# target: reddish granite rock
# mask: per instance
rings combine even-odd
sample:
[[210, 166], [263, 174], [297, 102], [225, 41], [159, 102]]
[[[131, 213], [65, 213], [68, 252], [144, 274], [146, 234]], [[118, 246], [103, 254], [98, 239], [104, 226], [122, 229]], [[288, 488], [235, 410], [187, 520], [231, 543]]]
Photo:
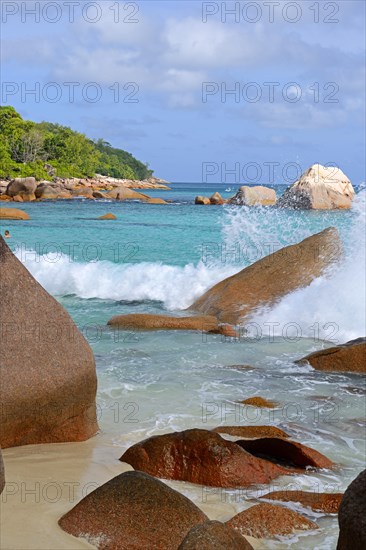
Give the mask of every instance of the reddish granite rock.
[[324, 274], [331, 264], [340, 258], [342, 251], [342, 246], [337, 229], [329, 228], [319, 233], [311, 236], [297, 244], [285, 247], [271, 254], [247, 267], [238, 273], [220, 282], [211, 288], [191, 305], [189, 309], [201, 314], [217, 316], [219, 321], [235, 325], [241, 322], [259, 308], [272, 306], [277, 303], [286, 295], [300, 288], [304, 288], [312, 283], [314, 279]]
[[261, 408], [274, 408], [278, 407], [278, 403], [268, 400], [259, 396], [255, 396], [255, 397], [248, 398], [244, 400], [240, 401], [241, 404]]
[[365, 469], [349, 486], [345, 492], [340, 506], [338, 519], [340, 529], [337, 550], [364, 550], [366, 546], [366, 471]]
[[110, 326], [130, 330], [193, 330], [197, 331], [221, 334], [228, 336], [236, 336], [234, 329], [228, 325], [223, 325], [219, 324], [216, 318], [212, 316], [203, 316], [175, 317], [163, 315], [149, 314], [128, 314], [126, 315], [116, 316], [110, 319], [107, 324]]
[[358, 339], [350, 341], [345, 344], [329, 348], [312, 353], [301, 359], [294, 362], [298, 364], [304, 364], [309, 363], [315, 369], [323, 371], [336, 371], [345, 372], [366, 373], [366, 338], [358, 338]]
[[281, 438], [269, 437], [250, 440], [240, 440], [235, 442], [248, 452], [256, 456], [264, 457], [268, 460], [279, 461], [291, 464], [303, 468], [310, 467], [331, 469], [335, 464], [319, 452], [300, 443]]
[[210, 521], [196, 526], [191, 529], [177, 550], [253, 550], [252, 546], [249, 543], [243, 536], [233, 529], [218, 521]]
[[225, 203], [225, 202], [220, 193], [216, 192], [209, 198], [210, 204], [219, 205], [221, 205]]
[[18, 445], [86, 440], [98, 431], [95, 401], [97, 382], [94, 358], [90, 347], [66, 311], [54, 298], [49, 295], [12, 253], [1, 236], [0, 241], [0, 305], [1, 346], [0, 383], [0, 445], [5, 448]]
[[342, 498], [342, 493], [314, 493], [303, 491], [275, 491], [264, 495], [260, 498], [278, 501], [300, 503], [302, 506], [310, 508], [315, 511], [332, 514], [337, 514]]
[[219, 434], [206, 430], [193, 429], [184, 431], [154, 436], [132, 446], [123, 454], [120, 460], [129, 464], [136, 470], [140, 470], [160, 478], [179, 480], [215, 487], [244, 487], [254, 484], [264, 484], [281, 475], [288, 473], [285, 469], [265, 460], [253, 456], [245, 451], [235, 442], [224, 440]]
[[145, 201], [151, 198], [148, 195], [134, 191], [126, 187], [121, 186], [113, 189], [106, 194], [105, 197], [110, 199], [123, 200], [140, 200]]
[[106, 194], [98, 190], [95, 190], [94, 188], [93, 193], [93, 197], [96, 199], [104, 199], [106, 196]]
[[238, 514], [231, 519], [227, 523], [230, 527], [239, 531], [242, 536], [251, 536], [255, 538], [272, 538], [276, 536], [281, 536], [290, 535], [297, 531], [313, 529], [319, 528], [315, 523], [307, 519], [301, 515], [285, 507], [262, 503], [254, 506]]
[[0, 208], [0, 219], [17, 220], [29, 220], [30, 218], [28, 214], [20, 209], [3, 207], [4, 208]]
[[107, 213], [97, 218], [97, 219], [102, 220], [115, 220], [118, 218], [112, 213]]
[[266, 206], [271, 205], [275, 205], [277, 200], [276, 191], [272, 189], [262, 186], [241, 186], [235, 196], [229, 200], [229, 204], [233, 204], [251, 206], [256, 206], [261, 205]]
[[168, 204], [164, 199], [158, 198], [148, 198], [146, 201], [146, 203], [151, 204]]
[[249, 426], [220, 426], [213, 429], [214, 432], [228, 434], [234, 436], [242, 437], [250, 439], [257, 438], [269, 437], [284, 438], [288, 438], [289, 436], [286, 432], [274, 426], [258, 426], [253, 425]]
[[195, 204], [200, 205], [207, 205], [211, 204], [210, 199], [208, 197], [200, 196], [196, 196], [195, 200]]
[[37, 187], [37, 183], [34, 177], [26, 177], [24, 178], [16, 178], [11, 181], [10, 182], [7, 187], [6, 194], [12, 197], [21, 197], [25, 201], [32, 201], [36, 199], [35, 192]]
[[162, 482], [142, 472], [126, 472], [114, 478], [91, 493], [59, 520], [59, 525], [63, 530], [76, 537], [85, 539], [93, 545], [97, 545], [99, 550], [130, 550], [153, 549], [176, 550], [192, 527], [208, 520], [207, 516], [192, 502], [186, 497], [172, 489]]
[[74, 188], [71, 193], [73, 197], [84, 197], [88, 199], [93, 199], [93, 189], [89, 187], [77, 187], [79, 188]]
[[1, 448], [0, 449], [0, 494], [1, 494], [4, 488], [5, 484], [5, 474], [3, 461], [2, 457]]

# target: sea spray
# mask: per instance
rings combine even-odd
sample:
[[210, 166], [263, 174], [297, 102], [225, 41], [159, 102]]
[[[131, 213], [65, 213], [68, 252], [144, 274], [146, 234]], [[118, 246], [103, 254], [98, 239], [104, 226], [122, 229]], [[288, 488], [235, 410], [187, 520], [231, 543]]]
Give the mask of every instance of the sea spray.
[[348, 229], [344, 231], [343, 238], [345, 245], [345, 254], [340, 264], [334, 266], [331, 272], [328, 276], [316, 279], [310, 286], [296, 291], [285, 297], [269, 311], [264, 311], [252, 317], [251, 322], [256, 323], [260, 326], [270, 326], [275, 335], [281, 336], [285, 326], [290, 323], [299, 327], [298, 334], [304, 337], [327, 340], [335, 344], [343, 343], [349, 340], [366, 335], [365, 305], [366, 301], [365, 282], [365, 236], [366, 232], [365, 217], [365, 207], [366, 191], [364, 190], [357, 195], [352, 208], [352, 222]]

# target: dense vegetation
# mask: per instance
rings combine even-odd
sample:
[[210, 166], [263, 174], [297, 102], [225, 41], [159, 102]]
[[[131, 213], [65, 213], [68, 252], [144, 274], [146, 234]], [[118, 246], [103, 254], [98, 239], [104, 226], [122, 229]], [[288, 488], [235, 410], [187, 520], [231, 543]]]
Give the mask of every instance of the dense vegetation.
[[97, 173], [118, 178], [135, 179], [140, 180], [150, 177], [153, 173], [146, 164], [139, 161], [126, 151], [112, 147], [109, 143], [101, 139], [93, 141], [82, 134], [64, 126], [46, 122], [39, 123], [23, 120], [12, 106], [0, 107], [0, 178], [35, 176], [38, 179], [49, 179], [49, 172], [52, 167], [56, 176], [65, 178], [70, 177], [92, 177]]

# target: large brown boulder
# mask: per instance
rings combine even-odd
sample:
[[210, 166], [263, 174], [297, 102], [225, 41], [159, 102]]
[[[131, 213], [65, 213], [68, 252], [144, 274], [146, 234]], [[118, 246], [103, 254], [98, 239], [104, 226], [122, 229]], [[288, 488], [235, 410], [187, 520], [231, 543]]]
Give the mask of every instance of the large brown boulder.
[[35, 200], [35, 192], [37, 187], [37, 183], [34, 177], [28, 177], [24, 178], [16, 178], [11, 181], [7, 187], [6, 194], [12, 197], [19, 196], [25, 201], [30, 201]]
[[349, 486], [346, 491], [341, 502], [338, 518], [340, 530], [337, 548], [337, 550], [364, 550], [366, 546], [366, 471], [365, 469]]
[[88, 495], [70, 511], [60, 519], [59, 524], [62, 529], [72, 535], [85, 539], [93, 545], [97, 545], [99, 550], [128, 550], [153, 549], [176, 550], [192, 527], [208, 520], [207, 516], [192, 502], [187, 498], [160, 481], [142, 472], [126, 472], [112, 479]]
[[280, 461], [303, 468], [310, 467], [331, 469], [335, 464], [319, 452], [298, 442], [295, 442], [287, 439], [274, 437], [267, 437], [249, 440], [242, 440], [235, 442], [248, 452], [256, 456], [264, 457], [268, 460]]
[[63, 307], [39, 285], [23, 265], [12, 253], [1, 237], [0, 240], [0, 264], [1, 268], [0, 287], [0, 323], [1, 327], [0, 398], [1, 407], [0, 430], [0, 443], [2, 447], [41, 443], [75, 441], [81, 441], [89, 438], [97, 432], [95, 396], [97, 384], [95, 365], [92, 350]]
[[151, 198], [148, 195], [140, 193], [126, 187], [118, 187], [108, 192], [105, 196], [106, 198], [119, 200], [123, 201], [124, 200], [138, 200], [145, 201]]
[[352, 184], [346, 175], [338, 167], [325, 167], [319, 164], [314, 164], [302, 174], [299, 180], [298, 180], [286, 190], [284, 194], [279, 200], [279, 206], [303, 209], [349, 209], [352, 204], [352, 200], [355, 194]]
[[107, 324], [110, 326], [122, 329], [131, 330], [190, 330], [213, 333], [222, 334], [229, 336], [236, 336], [232, 328], [226, 325], [220, 325], [215, 317], [211, 316], [175, 317], [161, 315], [147, 314], [128, 314], [126, 315], [116, 316], [110, 319]]
[[274, 426], [260, 426], [251, 425], [247, 426], [220, 426], [213, 429], [216, 433], [225, 433], [229, 435], [246, 438], [247, 439], [269, 437], [283, 438], [287, 438], [290, 436], [288, 434], [279, 428]]
[[1, 447], [0, 450], [0, 494], [1, 494], [4, 488], [5, 484], [5, 476], [4, 465], [1, 451]]
[[19, 209], [13, 208], [1, 207], [0, 210], [0, 219], [15, 220], [28, 220], [30, 219], [29, 215], [25, 212]]
[[235, 196], [230, 199], [229, 202], [231, 204], [251, 206], [263, 205], [264, 206], [275, 205], [277, 200], [276, 191], [272, 189], [262, 186], [242, 186], [238, 191]]
[[215, 285], [188, 308], [202, 314], [217, 316], [220, 321], [234, 324], [239, 323], [247, 316], [262, 306], [272, 306], [286, 295], [300, 288], [308, 286], [313, 280], [322, 275], [329, 266], [340, 257], [342, 248], [338, 233], [335, 228], [329, 228], [319, 233], [311, 236], [297, 244], [286, 247], [258, 261], [234, 275]]
[[191, 529], [177, 550], [253, 550], [253, 548], [243, 536], [233, 529], [232, 529], [225, 524], [218, 521], [208, 521], [208, 522], [197, 525]]
[[350, 341], [342, 345], [332, 347], [312, 353], [299, 360], [295, 361], [298, 364], [304, 364], [309, 363], [314, 369], [325, 371], [336, 371], [345, 372], [366, 373], [366, 338], [358, 338], [358, 339]]
[[329, 514], [337, 514], [339, 509], [340, 503], [342, 499], [342, 493], [315, 493], [303, 491], [274, 491], [264, 495], [260, 498], [278, 501], [299, 503], [303, 506], [311, 509], [314, 511]]
[[227, 525], [236, 530], [243, 536], [250, 536], [256, 538], [266, 538], [270, 539], [277, 536], [283, 536], [290, 535], [298, 531], [313, 529], [319, 528], [315, 523], [307, 519], [303, 516], [285, 507], [263, 503], [251, 507], [238, 514], [228, 521]]
[[[48, 183], [42, 183], [37, 186], [36, 192], [35, 190], [35, 195], [37, 199], [53, 200], [58, 199], [61, 193], [61, 192], [65, 192], [64, 188], [58, 185], [52, 185]], [[68, 195], [71, 197], [71, 194]]]
[[268, 461], [257, 458], [248, 453], [235, 443], [224, 439], [217, 433], [205, 430], [192, 429], [184, 431], [154, 436], [132, 446], [123, 454], [120, 460], [129, 464], [136, 470], [140, 470], [160, 478], [186, 481], [198, 484], [217, 487], [246, 487], [252, 484], [267, 483], [288, 471]]

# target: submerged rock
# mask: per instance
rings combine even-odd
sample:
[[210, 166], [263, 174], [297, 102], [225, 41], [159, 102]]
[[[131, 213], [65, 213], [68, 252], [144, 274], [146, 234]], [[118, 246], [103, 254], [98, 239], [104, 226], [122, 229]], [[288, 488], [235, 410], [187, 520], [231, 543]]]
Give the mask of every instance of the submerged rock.
[[319, 452], [298, 442], [295, 442], [287, 439], [272, 437], [267, 437], [249, 440], [242, 440], [235, 442], [248, 452], [256, 456], [260, 456], [270, 460], [285, 462], [290, 465], [294, 465], [298, 467], [305, 468], [309, 466], [317, 468], [325, 468], [329, 469], [334, 466], [333, 462]]
[[230, 199], [228, 203], [233, 204], [251, 206], [264, 205], [262, 206], [275, 205], [277, 200], [277, 199], [275, 190], [262, 186], [242, 186], [238, 191], [235, 196]]
[[324, 274], [327, 268], [341, 257], [342, 247], [337, 229], [329, 228], [319, 233], [311, 236], [297, 244], [286, 247], [258, 261], [234, 275], [216, 284], [190, 306], [190, 310], [203, 314], [216, 316], [222, 322], [233, 324], [239, 323], [258, 308], [265, 306], [272, 306], [286, 295], [300, 288], [306, 287], [316, 278]]
[[352, 200], [355, 194], [352, 184], [346, 175], [338, 167], [325, 167], [319, 164], [314, 164], [307, 170], [302, 175], [299, 180], [289, 187], [284, 194], [279, 200], [279, 206], [303, 209], [349, 209], [352, 204]]
[[132, 446], [123, 454], [120, 460], [129, 464], [136, 470], [140, 470], [160, 478], [186, 481], [198, 484], [217, 487], [246, 487], [252, 484], [261, 483], [268, 483], [273, 479], [288, 472], [287, 470], [270, 462], [253, 456], [245, 451], [235, 442], [225, 440], [218, 434], [210, 431], [198, 429], [192, 429], [184, 431], [154, 436]]
[[13, 208], [7, 208], [0, 207], [0, 219], [17, 220], [28, 220], [30, 219], [29, 215], [25, 212], [19, 209]]
[[193, 330], [197, 331], [221, 334], [228, 336], [236, 336], [235, 332], [230, 326], [224, 325], [220, 325], [215, 317], [210, 316], [177, 317], [149, 314], [128, 314], [126, 315], [116, 316], [110, 319], [107, 324], [110, 326], [128, 330]]
[[95, 401], [97, 382], [94, 358], [90, 347], [66, 311], [54, 298], [49, 295], [12, 253], [1, 237], [0, 244], [1, 283], [0, 288], [1, 355], [0, 388], [1, 417], [0, 422], [0, 443], [2, 447], [42, 443], [86, 440], [98, 431]]
[[345, 492], [340, 506], [338, 519], [340, 529], [337, 550], [364, 550], [366, 546], [366, 471], [365, 469], [349, 486]]
[[289, 436], [286, 432], [274, 426], [257, 426], [252, 425], [248, 426], [218, 426], [212, 430], [218, 433], [224, 433], [229, 435], [241, 437], [250, 439], [255, 438], [269, 437], [284, 438], [288, 438]]
[[116, 220], [117, 218], [114, 214], [110, 213], [107, 213], [97, 218], [97, 219], [102, 220]]
[[210, 521], [197, 525], [191, 529], [177, 550], [253, 550], [252, 546], [249, 543], [243, 536], [233, 529], [232, 529], [225, 524], [218, 521]]
[[172, 489], [162, 482], [142, 472], [126, 472], [112, 479], [91, 493], [60, 519], [59, 524], [64, 531], [79, 538], [85, 539], [100, 550], [124, 550], [157, 549], [176, 550], [192, 527], [208, 520], [207, 516], [192, 502], [186, 497]]
[[273, 401], [268, 400], [259, 396], [253, 396], [255, 397], [248, 398], [244, 400], [240, 401], [241, 404], [260, 408], [274, 408], [278, 407], [278, 403]]
[[150, 198], [146, 200], [146, 203], [151, 204], [168, 204], [164, 199], [158, 198]]
[[309, 363], [314, 368], [318, 370], [362, 373], [366, 373], [366, 338], [358, 338], [341, 345], [332, 347], [312, 353], [294, 363], [303, 364]]
[[314, 511], [323, 513], [332, 514], [338, 513], [339, 508], [342, 497], [342, 493], [315, 493], [303, 491], [289, 491], [275, 491], [264, 495], [260, 498], [278, 501], [300, 503], [302, 506], [310, 508]]
[[277, 536], [283, 536], [290, 535], [298, 531], [317, 529], [318, 525], [303, 516], [285, 507], [262, 503], [254, 506], [238, 514], [228, 521], [227, 525], [241, 533], [244, 536], [250, 536], [256, 538], [266, 538], [270, 539]]

